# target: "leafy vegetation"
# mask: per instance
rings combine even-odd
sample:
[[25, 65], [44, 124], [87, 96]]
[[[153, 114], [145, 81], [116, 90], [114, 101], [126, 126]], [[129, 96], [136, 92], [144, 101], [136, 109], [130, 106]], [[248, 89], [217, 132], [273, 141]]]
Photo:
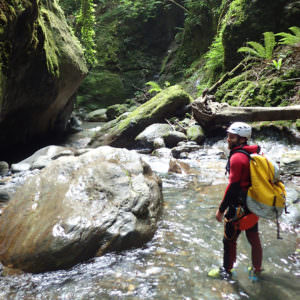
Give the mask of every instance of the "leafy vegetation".
[[[226, 101], [234, 105], [286, 105], [293, 94], [297, 94], [295, 77], [287, 75], [287, 71], [292, 68], [290, 63], [294, 58], [296, 50], [294, 46], [300, 42], [300, 28], [295, 26], [289, 28], [291, 33], [282, 32], [274, 34], [272, 24], [261, 24], [265, 20], [260, 19], [253, 25], [253, 18], [257, 17], [264, 5], [246, 0], [197, 0], [93, 0], [96, 9], [94, 13], [96, 17], [94, 28], [96, 35], [96, 43], [95, 47], [97, 60], [92, 75], [96, 78], [87, 80], [84, 84], [85, 88], [80, 90], [81, 101], [92, 85], [99, 91], [88, 99], [92, 102], [94, 98], [101, 103], [106, 98], [104, 89], [98, 90], [96, 81], [99, 76], [108, 85], [112, 77], [116, 85], [123, 86], [123, 98], [119, 97], [120, 103], [135, 96], [139, 93], [143, 95], [157, 93], [164, 89], [164, 82], [168, 80], [175, 83], [183, 80], [187, 90], [195, 96], [201, 94], [204, 89], [210, 87], [240, 62], [243, 56], [235, 52], [248, 54], [252, 59], [243, 61], [244, 69], [240, 70], [229, 78], [216, 93], [217, 101]], [[87, 0], [61, 0], [72, 24], [72, 15], [80, 15], [82, 2], [91, 2]], [[172, 27], [173, 43], [164, 37], [171, 32], [160, 32], [160, 24]], [[79, 33], [77, 28], [81, 26], [78, 18], [73, 21], [75, 33]], [[175, 25], [174, 20], [175, 12], [182, 21]], [[294, 47], [287, 47], [284, 53], [280, 52], [281, 45], [290, 45]], [[242, 40], [250, 40], [245, 47], [240, 47]], [[246, 30], [248, 24], [252, 24], [251, 30]], [[268, 18], [272, 15], [264, 11]], [[262, 34], [262, 27], [267, 31]], [[102, 76], [108, 76], [106, 81]], [[255, 8], [250, 12], [249, 7]], [[87, 38], [88, 44], [92, 40]], [[107, 88], [110, 92], [114, 90]], [[257, 39], [261, 36], [262, 40]]]
[[279, 44], [286, 45], [290, 45], [292, 46], [297, 44], [300, 43], [300, 28], [295, 26], [293, 26], [289, 28], [290, 30], [293, 34], [284, 32], [277, 33], [276, 36], [278, 36], [283, 37], [279, 40]]
[[238, 52], [242, 52], [247, 53], [252, 56], [254, 56], [262, 59], [271, 60], [273, 56], [273, 51], [276, 44], [274, 32], [265, 32], [263, 33], [264, 37], [264, 45], [254, 41], [247, 42], [247, 44], [251, 46], [252, 47], [242, 47], [238, 49]]
[[95, 33], [94, 29], [95, 23], [95, 12], [93, 0], [81, 0], [81, 4], [79, 13], [77, 16], [77, 25], [80, 29], [79, 39], [84, 47], [84, 51], [85, 57], [87, 61], [91, 66], [97, 61], [96, 59], [95, 40], [94, 42], [95, 37]]
[[223, 47], [221, 34], [219, 34], [213, 42], [208, 52], [204, 56], [206, 60], [205, 69], [208, 75], [209, 81], [210, 82], [211, 82], [215, 81], [216, 77], [221, 75], [219, 74], [221, 74], [223, 70], [224, 54], [224, 47]]
[[274, 66], [276, 70], [280, 71], [282, 64], [282, 59], [281, 57], [278, 61], [274, 60], [272, 60]]
[[[151, 93], [155, 93], [153, 92], [157, 93], [161, 92], [163, 89], [158, 83], [153, 81], [150, 81], [145, 84], [151, 87], [148, 92]], [[164, 81], [164, 86], [167, 87], [171, 86], [170, 85], [170, 82], [166, 81], [165, 83]]]

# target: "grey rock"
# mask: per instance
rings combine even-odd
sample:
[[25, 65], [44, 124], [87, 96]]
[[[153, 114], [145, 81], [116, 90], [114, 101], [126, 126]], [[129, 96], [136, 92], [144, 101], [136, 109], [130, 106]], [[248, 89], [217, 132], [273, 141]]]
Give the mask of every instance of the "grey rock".
[[0, 176], [6, 176], [9, 172], [9, 165], [8, 163], [4, 161], [0, 161]]
[[297, 150], [293, 151], [290, 151], [282, 155], [280, 162], [280, 167], [284, 174], [289, 174], [297, 176], [300, 176], [300, 151], [295, 151]]
[[195, 141], [198, 145], [202, 144], [205, 138], [205, 136], [202, 127], [199, 125], [191, 125], [187, 130], [187, 139], [193, 141]]
[[171, 148], [177, 146], [178, 143], [186, 140], [187, 138], [185, 134], [181, 132], [175, 131], [171, 131], [166, 135], [164, 136], [164, 140], [167, 147]]
[[0, 204], [1, 202], [3, 203], [8, 202], [10, 198], [9, 194], [5, 191], [0, 191]]
[[[4, 21], [0, 34], [9, 42], [11, 51], [7, 51], [1, 46], [1, 57], [5, 54], [6, 62], [2, 59], [0, 64], [9, 68], [9, 72], [0, 71], [1, 83], [1, 107], [6, 109], [1, 111], [0, 130], [0, 139], [1, 151], [5, 147], [11, 147], [18, 143], [28, 142], [36, 137], [41, 137], [54, 132], [59, 134], [66, 129], [73, 108], [74, 94], [88, 72], [85, 62], [83, 50], [79, 42], [75, 37], [65, 18], [63, 10], [59, 6], [57, 1], [41, 1], [34, 0], [30, 1], [15, 2], [10, 4], [10, 8], [0, 15], [10, 22]], [[20, 23], [24, 28], [24, 33], [19, 27]], [[3, 5], [1, 0], [1, 10]]]
[[22, 172], [30, 170], [31, 166], [29, 163], [27, 163], [23, 162], [25, 163], [12, 164], [11, 169], [12, 172], [15, 173]]
[[[104, 146], [90, 151], [79, 156], [62, 156], [34, 176], [29, 177], [23, 186], [18, 189], [9, 202], [0, 219], [0, 260], [3, 265], [29, 272], [40, 272], [73, 266], [79, 262], [104, 253], [139, 246], [150, 240], [155, 232], [158, 218], [162, 203], [162, 188], [161, 181], [135, 151], [131, 151]], [[10, 247], [5, 246], [9, 241]]]
[[165, 148], [166, 146], [163, 138], [159, 137], [157, 138], [153, 141], [153, 147], [154, 149]]
[[149, 147], [154, 148], [153, 144], [155, 139], [159, 138], [163, 138], [167, 135], [173, 130], [171, 126], [168, 124], [160, 123], [156, 123], [158, 124], [153, 124], [149, 126], [138, 135], [135, 139], [138, 143], [145, 147]]
[[51, 163], [51, 160], [55, 160], [61, 156], [67, 156], [74, 155], [74, 151], [66, 147], [56, 146], [47, 146], [37, 151], [32, 155], [26, 159], [16, 164], [13, 164], [11, 168], [13, 173], [14, 172], [23, 172], [31, 169], [41, 169], [47, 166]]
[[86, 115], [85, 119], [86, 121], [95, 122], [106, 122], [108, 119], [106, 114], [107, 110], [108, 109], [99, 109], [94, 111], [93, 111]]
[[186, 158], [188, 156], [185, 154], [183, 154], [183, 157], [181, 155], [181, 153], [189, 153], [192, 152], [197, 151], [201, 149], [201, 146], [200, 146], [195, 143], [186, 143], [184, 144], [180, 144], [180, 145], [176, 147], [171, 150], [172, 155], [174, 158]]

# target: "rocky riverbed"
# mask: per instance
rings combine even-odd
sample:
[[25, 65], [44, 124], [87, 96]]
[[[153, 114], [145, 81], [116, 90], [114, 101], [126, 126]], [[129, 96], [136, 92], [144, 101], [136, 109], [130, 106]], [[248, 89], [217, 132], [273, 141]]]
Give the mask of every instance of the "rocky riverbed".
[[[227, 152], [225, 141], [221, 140], [217, 141], [208, 140], [201, 146], [191, 142], [181, 142], [174, 148], [159, 148], [150, 154], [139, 154], [135, 151], [130, 151], [106, 147], [114, 157], [123, 152], [135, 162], [141, 159], [153, 171], [153, 180], [159, 183], [158, 176], [162, 181], [162, 190], [164, 199], [162, 215], [151, 234], [154, 237], [140, 248], [119, 253], [111, 252], [79, 264], [69, 269], [52, 272], [44, 272], [36, 275], [28, 273], [3, 277], [8, 271], [3, 269], [0, 297], [18, 299], [24, 297], [55, 299], [81, 299], [87, 297], [94, 299], [116, 299], [122, 297], [130, 299], [151, 298], [169, 299], [196, 298], [209, 298], [260, 299], [262, 294], [277, 299], [296, 296], [300, 271], [299, 254], [299, 223], [300, 219], [299, 198], [299, 146], [285, 144], [270, 139], [259, 141], [265, 152], [281, 163], [288, 194], [288, 209], [290, 213], [281, 217], [281, 229], [283, 240], [276, 240], [276, 227], [273, 222], [260, 220], [260, 228], [264, 250], [265, 279], [254, 291], [247, 277], [246, 270], [249, 263], [249, 247], [245, 238], [241, 237], [239, 242], [237, 266], [237, 277], [231, 282], [210, 281], [206, 276], [209, 269], [220, 264], [222, 260], [222, 225], [215, 221], [214, 214], [226, 186], [227, 179], [224, 173]], [[36, 178], [51, 177], [59, 179], [52, 166], [61, 167], [59, 161], [66, 162], [70, 160], [73, 167], [76, 160], [90, 152], [86, 146], [94, 130], [85, 125], [87, 129], [70, 137], [63, 146], [43, 148], [38, 154], [18, 164], [13, 165], [1, 179], [0, 191], [3, 208], [16, 196], [15, 191], [26, 187], [36, 195], [37, 183]], [[57, 227], [60, 238], [71, 233], [66, 231], [67, 221], [63, 226]], [[72, 258], [80, 247], [71, 247], [67, 259]], [[37, 233], [32, 232], [33, 241], [38, 240], [38, 228], [43, 225], [36, 225]], [[93, 169], [93, 162], [86, 169], [85, 178]], [[87, 208], [76, 202], [77, 209], [84, 212]], [[135, 206], [127, 204], [122, 212], [127, 212], [127, 207], [133, 211]], [[31, 219], [38, 224], [42, 224], [38, 217]], [[102, 147], [91, 151], [101, 152]], [[151, 170], [146, 168], [146, 178]], [[60, 216], [60, 209], [53, 212]], [[58, 193], [52, 189], [47, 193]], [[28, 182], [36, 182], [32, 187]], [[161, 199], [157, 189], [157, 199]], [[17, 244], [21, 251], [22, 243]], [[30, 250], [26, 245], [24, 252]], [[42, 268], [40, 262], [36, 269]], [[91, 213], [82, 213], [85, 217]], [[116, 194], [122, 192], [115, 189]], [[112, 164], [108, 169], [115, 168]], [[97, 214], [97, 209], [91, 217]], [[33, 202], [31, 208], [37, 204]], [[83, 225], [88, 223], [78, 222]]]

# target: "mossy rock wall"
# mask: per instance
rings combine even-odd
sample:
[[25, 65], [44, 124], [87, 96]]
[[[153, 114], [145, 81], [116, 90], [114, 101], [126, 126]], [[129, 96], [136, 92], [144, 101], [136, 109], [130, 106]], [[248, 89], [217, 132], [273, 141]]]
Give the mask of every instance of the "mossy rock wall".
[[36, 0], [10, 0], [0, 2], [0, 96], [0, 136], [1, 152], [4, 148], [20, 143], [26, 143], [35, 138], [44, 136], [51, 132], [60, 131], [64, 129], [72, 110], [72, 102], [71, 97], [74, 93], [87, 72], [82, 50], [78, 40], [74, 37], [56, 0], [50, 1], [44, 0], [40, 1]]
[[286, 106], [300, 103], [299, 85], [300, 71], [300, 47], [292, 47], [286, 46], [280, 47], [274, 52], [274, 60], [282, 59], [282, 66], [278, 71], [271, 62], [266, 60], [250, 61], [246, 59], [242, 62], [244, 66], [244, 71], [224, 82], [217, 90], [215, 94], [217, 102], [225, 102], [234, 106], [268, 106], [266, 107]]
[[224, 48], [224, 64], [225, 70], [230, 70], [242, 59], [242, 55], [236, 51], [248, 41], [257, 41], [262, 42], [262, 32], [272, 31], [273, 33], [288, 31], [288, 28], [292, 26], [300, 26], [300, 8], [299, 1], [273, 0], [256, 1], [250, 0], [234, 0], [231, 4], [226, 17], [224, 19], [226, 23], [223, 31], [222, 40]]

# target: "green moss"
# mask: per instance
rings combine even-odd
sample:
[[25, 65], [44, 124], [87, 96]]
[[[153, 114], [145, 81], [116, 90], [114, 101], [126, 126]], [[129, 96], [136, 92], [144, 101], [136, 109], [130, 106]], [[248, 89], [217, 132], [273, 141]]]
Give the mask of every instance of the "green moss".
[[153, 119], [157, 113], [164, 109], [164, 107], [168, 107], [168, 104], [172, 103], [178, 99], [187, 99], [187, 102], [191, 102], [194, 100], [178, 85], [176, 85], [164, 90], [129, 114], [127, 118], [119, 124], [118, 129], [120, 131], [127, 127], [131, 124], [135, 124], [141, 119]]
[[[295, 89], [297, 82], [294, 78], [299, 78], [300, 72], [297, 68], [297, 64], [290, 60], [288, 64], [285, 60], [282, 72], [278, 72], [268, 64], [263, 62], [253, 62], [249, 65], [245, 62], [246, 66], [244, 71], [240, 74], [226, 81], [220, 86], [215, 94], [217, 101], [222, 102], [226, 102], [232, 105], [251, 106], [269, 106], [269, 107], [290, 105], [291, 99], [296, 95], [297, 89]], [[286, 50], [283, 48], [278, 50], [278, 55]]]
[[56, 21], [51, 16], [52, 13], [44, 8], [42, 8], [38, 18], [39, 27], [40, 25], [45, 38], [44, 44], [44, 48], [46, 56], [46, 59], [48, 71], [56, 77], [59, 77], [59, 61], [58, 57], [59, 53], [52, 30], [50, 30], [51, 26], [50, 24]]
[[198, 125], [194, 125], [190, 127], [188, 127], [186, 134], [187, 132], [187, 139], [193, 141], [195, 141], [200, 144], [204, 139], [204, 133], [202, 127]]
[[83, 82], [79, 89], [80, 96], [76, 98], [79, 106], [82, 106], [92, 110], [105, 107], [122, 102], [125, 98], [125, 91], [124, 86], [122, 80], [119, 75], [108, 71], [92, 70]]

